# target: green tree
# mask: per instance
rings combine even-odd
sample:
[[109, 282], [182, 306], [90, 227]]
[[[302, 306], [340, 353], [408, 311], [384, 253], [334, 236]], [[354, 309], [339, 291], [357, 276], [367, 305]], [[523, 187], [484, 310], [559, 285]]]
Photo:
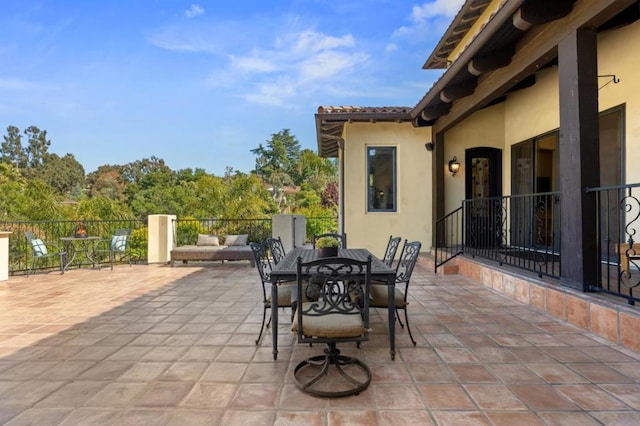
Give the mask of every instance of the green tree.
[[60, 194], [73, 199], [79, 199], [82, 192], [85, 180], [85, 172], [83, 167], [75, 158], [72, 154], [67, 154], [63, 157], [60, 157], [56, 154], [50, 154], [44, 160], [43, 164], [36, 169], [35, 175], [39, 177], [46, 182]]
[[283, 188], [286, 186], [297, 185], [301, 182], [295, 180], [296, 175], [296, 168], [300, 158], [301, 152], [301, 148], [299, 143], [295, 136], [291, 135], [289, 129], [284, 129], [279, 132], [271, 135], [271, 139], [266, 142], [266, 147], [260, 144], [258, 148], [251, 150], [253, 154], [257, 155], [255, 168], [254, 172], [264, 181], [269, 183], [273, 188], [273, 197], [280, 208], [284, 198], [284, 193]]
[[12, 126], [7, 126], [7, 135], [3, 136], [3, 140], [0, 152], [0, 162], [11, 164], [20, 170], [26, 169], [27, 165], [27, 158], [22, 145], [22, 136], [18, 127]]
[[13, 220], [28, 219], [23, 215], [27, 208], [29, 201], [24, 193], [24, 189], [27, 183], [25, 179], [20, 173], [18, 169], [13, 164], [0, 162], [0, 194], [3, 194], [0, 198], [0, 220]]
[[249, 174], [237, 173], [233, 175], [225, 176], [224, 181], [228, 191], [225, 195], [225, 202], [222, 217], [227, 218], [232, 218], [247, 219], [260, 218], [274, 214], [279, 211], [269, 194], [263, 187], [262, 182], [255, 173]]
[[47, 139], [47, 130], [41, 130], [36, 126], [31, 125], [24, 132], [28, 139], [27, 146], [24, 150], [27, 158], [27, 167], [30, 169], [36, 169], [41, 166], [42, 166], [48, 155], [49, 155], [48, 150], [51, 144], [51, 141]]
[[124, 201], [127, 197], [127, 183], [123, 175], [123, 166], [102, 165], [96, 171], [88, 174], [86, 177], [86, 184], [89, 197], [104, 197], [116, 201]]
[[60, 196], [57, 195], [52, 187], [40, 179], [30, 179], [24, 189], [27, 202], [21, 216], [29, 220], [59, 220], [65, 218]]

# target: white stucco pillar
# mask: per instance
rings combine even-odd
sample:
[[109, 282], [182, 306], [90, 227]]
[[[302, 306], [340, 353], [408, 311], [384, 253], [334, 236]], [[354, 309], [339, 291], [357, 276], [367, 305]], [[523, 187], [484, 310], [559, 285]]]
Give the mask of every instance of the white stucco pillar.
[[168, 263], [170, 260], [170, 252], [174, 245], [174, 232], [173, 228], [175, 225], [176, 215], [148, 215], [148, 253], [147, 258], [149, 264], [156, 263]]
[[12, 233], [11, 231], [0, 231], [0, 281], [7, 281], [9, 276], [9, 238]]
[[278, 214], [272, 216], [272, 236], [275, 238], [280, 237], [286, 252], [294, 248], [303, 246], [305, 244], [306, 236], [306, 217], [303, 215]]

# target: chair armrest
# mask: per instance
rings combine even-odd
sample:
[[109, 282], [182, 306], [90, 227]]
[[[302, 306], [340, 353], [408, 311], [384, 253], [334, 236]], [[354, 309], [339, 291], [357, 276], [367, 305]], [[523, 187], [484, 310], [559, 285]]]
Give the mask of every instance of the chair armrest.
[[64, 247], [54, 242], [47, 241], [43, 241], [43, 243], [46, 247], [48, 252], [55, 254], [59, 254], [66, 253], [66, 251]]

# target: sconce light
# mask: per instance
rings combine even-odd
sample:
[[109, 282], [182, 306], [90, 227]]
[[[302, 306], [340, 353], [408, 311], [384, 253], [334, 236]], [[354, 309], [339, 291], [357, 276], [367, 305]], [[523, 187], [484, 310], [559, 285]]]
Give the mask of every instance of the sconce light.
[[454, 156], [448, 163], [448, 168], [452, 176], [454, 176], [459, 172], [460, 168], [460, 164], [457, 160], [457, 156]]

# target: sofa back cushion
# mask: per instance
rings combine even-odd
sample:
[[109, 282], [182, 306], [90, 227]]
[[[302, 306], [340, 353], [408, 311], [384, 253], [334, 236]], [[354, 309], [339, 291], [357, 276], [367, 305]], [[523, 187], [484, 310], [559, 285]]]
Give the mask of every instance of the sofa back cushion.
[[227, 235], [225, 239], [225, 245], [228, 246], [246, 246], [248, 241], [248, 234], [243, 234], [239, 235]]
[[220, 245], [219, 238], [218, 236], [214, 235], [199, 234], [198, 239], [196, 245], [199, 246], [218, 246]]

